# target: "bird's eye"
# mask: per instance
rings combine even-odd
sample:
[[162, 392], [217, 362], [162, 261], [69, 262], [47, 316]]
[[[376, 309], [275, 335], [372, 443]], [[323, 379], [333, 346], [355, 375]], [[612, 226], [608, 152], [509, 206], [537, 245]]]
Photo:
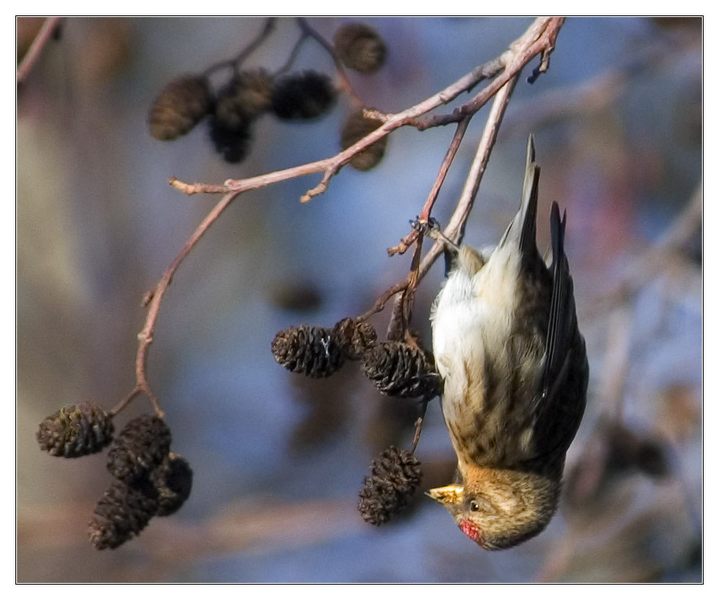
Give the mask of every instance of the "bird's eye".
[[473, 499], [470, 503], [469, 508], [470, 506], [470, 511], [475, 512], [479, 511], [480, 510], [480, 506], [478, 502], [474, 500]]

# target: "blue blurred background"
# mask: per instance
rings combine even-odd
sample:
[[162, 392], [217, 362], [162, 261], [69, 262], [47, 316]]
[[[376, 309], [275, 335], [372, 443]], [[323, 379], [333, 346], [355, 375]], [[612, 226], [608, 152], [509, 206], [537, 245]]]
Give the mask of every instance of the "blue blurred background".
[[[218, 183], [324, 158], [339, 151], [339, 128], [350, 107], [344, 98], [322, 121], [290, 125], [265, 116], [256, 125], [251, 156], [240, 165], [227, 165], [212, 151], [203, 125], [169, 144], [151, 139], [146, 122], [148, 107], [163, 85], [179, 74], [198, 71], [238, 53], [263, 26], [260, 18], [71, 18], [64, 21], [61, 40], [51, 43], [18, 95], [17, 154], [17, 341], [17, 578], [23, 582], [388, 582], [699, 581], [702, 576], [702, 327], [701, 184], [702, 170], [702, 28], [701, 19], [571, 18], [561, 30], [549, 71], [531, 86], [523, 78], [516, 88], [468, 225], [465, 241], [478, 246], [495, 243], [518, 206], [527, 134], [534, 132], [541, 172], [539, 247], [547, 248], [547, 210], [553, 199], [569, 211], [567, 247], [592, 374], [587, 415], [568, 457], [566, 495], [559, 512], [544, 534], [512, 550], [489, 554], [467, 541], [444, 510], [420, 494], [408, 513], [379, 529], [364, 523], [354, 507], [371, 458], [390, 444], [409, 445], [417, 407], [399, 399], [381, 397], [352, 363], [326, 381], [307, 381], [275, 364], [269, 345], [278, 329], [301, 323], [325, 325], [366, 311], [380, 293], [407, 273], [410, 255], [388, 258], [385, 249], [406, 235], [431, 186], [454, 128], [394, 131], [383, 163], [368, 173], [342, 169], [325, 194], [302, 206], [298, 199], [319, 177], [294, 180], [245, 194], [222, 216], [181, 267], [162, 306], [148, 370], [172, 428], [175, 449], [191, 461], [195, 475], [193, 494], [178, 515], [153, 521], [140, 536], [114, 551], [95, 552], [84, 531], [96, 501], [110, 480], [102, 455], [63, 461], [40, 452], [34, 437], [38, 422], [64, 405], [89, 400], [110, 408], [133, 388], [136, 335], [145, 319], [141, 301], [217, 197], [182, 195], [168, 187], [167, 178]], [[385, 38], [390, 52], [387, 65], [375, 75], [349, 75], [366, 103], [391, 113], [413, 105], [502, 51], [532, 23], [528, 18], [364, 18]], [[436, 400], [432, 402], [417, 454], [426, 468], [422, 489], [450, 482], [454, 458]], [[452, 213], [488, 109], [475, 117], [437, 203], [435, 215], [443, 224]], [[279, 69], [299, 34], [293, 19], [281, 19], [272, 37], [245, 64]], [[413, 324], [429, 343], [428, 308], [443, 279], [439, 262], [420, 285]], [[295, 66], [332, 72], [332, 62], [318, 45], [305, 44]], [[22, 53], [42, 20], [18, 20], [18, 49]], [[309, 21], [329, 39], [345, 18], [316, 18]], [[150, 407], [141, 399], [119, 417], [120, 423]], [[372, 322], [382, 331], [389, 308]]]

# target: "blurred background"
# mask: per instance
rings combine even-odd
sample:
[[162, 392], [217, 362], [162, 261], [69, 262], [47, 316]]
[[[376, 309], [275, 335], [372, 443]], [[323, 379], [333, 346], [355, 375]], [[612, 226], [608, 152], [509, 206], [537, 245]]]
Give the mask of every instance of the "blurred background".
[[[213, 151], [203, 123], [177, 142], [159, 142], [148, 135], [147, 109], [170, 79], [234, 56], [263, 28], [262, 18], [68, 18], [18, 91], [17, 106], [17, 579], [21, 582], [593, 582], [700, 581], [702, 577], [702, 23], [700, 19], [569, 18], [559, 35], [550, 70], [531, 86], [523, 76], [514, 94], [467, 227], [465, 242], [479, 246], [496, 243], [518, 206], [527, 134], [534, 132], [541, 171], [539, 248], [548, 246], [548, 208], [554, 199], [569, 212], [567, 248], [591, 371], [587, 414], [568, 456], [562, 505], [545, 533], [512, 550], [488, 554], [466, 539], [443, 509], [420, 493], [408, 512], [379, 529], [364, 523], [356, 509], [357, 495], [372, 458], [388, 445], [409, 446], [418, 408], [410, 401], [380, 396], [352, 362], [328, 380], [314, 381], [287, 372], [274, 362], [269, 345], [278, 329], [303, 323], [326, 325], [367, 310], [383, 291], [408, 273], [410, 255], [388, 257], [385, 250], [406, 235], [431, 186], [455, 127], [398, 130], [391, 135], [384, 160], [370, 172], [342, 169], [325, 194], [302, 206], [298, 198], [320, 180], [314, 175], [243, 194], [209, 231], [179, 270], [163, 303], [149, 360], [149, 375], [173, 432], [173, 447], [194, 466], [194, 492], [178, 514], [153, 520], [143, 534], [116, 550], [98, 552], [87, 542], [86, 527], [96, 502], [110, 481], [103, 454], [65, 461], [41, 452], [34, 437], [39, 421], [64, 405], [90, 400], [110, 409], [133, 388], [136, 338], [146, 315], [139, 304], [218, 197], [181, 195], [166, 184], [169, 177], [214, 183], [251, 176], [330, 156], [339, 150], [339, 129], [350, 107], [343, 98], [323, 120], [295, 125], [264, 116], [256, 125], [251, 154], [242, 164], [227, 164]], [[531, 24], [529, 18], [363, 18], [385, 38], [388, 62], [376, 75], [349, 74], [353, 84], [367, 104], [392, 113], [415, 104], [501, 52]], [[422, 490], [451, 481], [454, 459], [437, 401], [431, 402], [417, 454], [425, 469]], [[445, 224], [461, 188], [486, 116], [486, 108], [475, 117], [440, 196], [434, 215]], [[270, 39], [249, 58], [245, 66], [281, 67], [299, 34], [295, 20], [281, 19]], [[419, 287], [413, 323], [429, 344], [429, 308], [444, 276], [440, 260]], [[305, 43], [294, 66], [333, 72], [332, 61], [317, 44]], [[27, 50], [43, 19], [17, 21], [18, 59]], [[309, 22], [329, 40], [344, 18], [313, 18]], [[118, 417], [118, 425], [150, 408], [143, 397]], [[389, 307], [372, 321], [381, 332], [388, 322]]]

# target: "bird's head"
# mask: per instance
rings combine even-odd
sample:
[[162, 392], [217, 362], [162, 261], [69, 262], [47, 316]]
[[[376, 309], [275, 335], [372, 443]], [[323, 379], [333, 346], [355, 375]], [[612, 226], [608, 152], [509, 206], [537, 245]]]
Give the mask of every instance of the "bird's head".
[[427, 491], [427, 495], [441, 504], [449, 511], [460, 529], [465, 535], [485, 549], [494, 550], [510, 548], [540, 533], [547, 525], [556, 509], [559, 486], [558, 482], [536, 475], [506, 471], [494, 472], [461, 484], [453, 484]]

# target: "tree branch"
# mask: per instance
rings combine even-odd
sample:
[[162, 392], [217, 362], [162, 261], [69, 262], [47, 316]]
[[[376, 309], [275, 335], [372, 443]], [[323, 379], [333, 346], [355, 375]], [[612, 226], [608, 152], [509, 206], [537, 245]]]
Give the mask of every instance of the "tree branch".
[[46, 46], [60, 25], [62, 17], [47, 17], [43, 23], [38, 33], [23, 58], [17, 69], [16, 76], [16, 83], [19, 85], [24, 82], [35, 65]]

